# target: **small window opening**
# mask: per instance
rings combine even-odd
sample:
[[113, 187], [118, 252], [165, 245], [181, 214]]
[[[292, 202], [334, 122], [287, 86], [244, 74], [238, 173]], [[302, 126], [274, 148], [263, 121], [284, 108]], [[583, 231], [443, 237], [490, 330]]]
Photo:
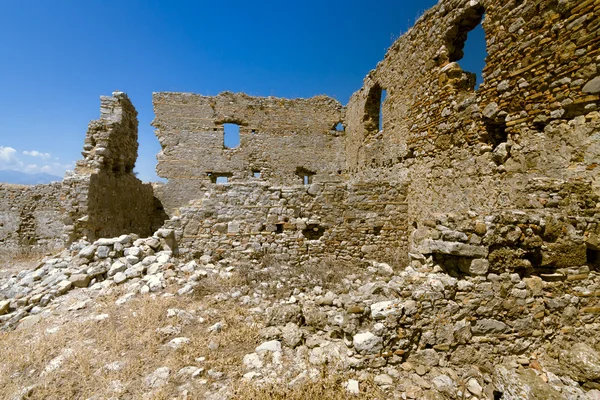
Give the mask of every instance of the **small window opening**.
[[253, 170], [252, 173], [254, 178], [256, 178], [260, 179], [261, 177], [261, 172], [258, 170]]
[[282, 223], [277, 223], [276, 226], [276, 233], [281, 234], [279, 233], [283, 233], [284, 229], [283, 226], [285, 225]]
[[462, 69], [472, 75], [472, 82], [468, 82], [471, 88], [477, 89], [483, 81], [482, 74], [486, 64], [485, 59], [487, 55], [485, 32], [481, 23], [483, 19], [485, 11], [484, 7], [480, 5], [476, 5], [465, 10], [448, 34], [446, 46], [449, 52], [449, 62], [458, 62]]
[[588, 266], [592, 268], [597, 270], [600, 269], [600, 249], [598, 248], [592, 247], [588, 245], [586, 253]]
[[335, 130], [339, 132], [341, 132], [345, 131], [345, 129], [344, 125], [340, 122], [335, 126]]
[[300, 167], [299, 166], [296, 170], [296, 175], [300, 177], [302, 179], [303, 185], [307, 185], [312, 184], [312, 178], [315, 174], [315, 173], [304, 168]]
[[379, 116], [378, 129], [379, 131], [383, 131], [383, 105], [385, 100], [387, 96], [387, 91], [383, 88], [381, 92], [380, 101]]
[[367, 137], [377, 134], [383, 127], [383, 117], [382, 106], [386, 96], [386, 92], [380, 85], [376, 84], [369, 90], [365, 105], [365, 112], [363, 118], [364, 125]]
[[230, 173], [223, 173], [207, 172], [207, 176], [208, 176], [212, 183], [219, 184], [225, 184], [229, 183], [229, 178], [233, 175]]
[[223, 124], [224, 130], [224, 148], [235, 148], [239, 147], [240, 143], [240, 126], [236, 124], [227, 123]]
[[302, 230], [303, 235], [306, 239], [311, 240], [317, 240], [321, 238], [325, 232], [325, 228], [323, 226], [316, 224], [308, 224], [306, 228]]
[[255, 135], [257, 133], [255, 129], [252, 129], [251, 132], [252, 135]]

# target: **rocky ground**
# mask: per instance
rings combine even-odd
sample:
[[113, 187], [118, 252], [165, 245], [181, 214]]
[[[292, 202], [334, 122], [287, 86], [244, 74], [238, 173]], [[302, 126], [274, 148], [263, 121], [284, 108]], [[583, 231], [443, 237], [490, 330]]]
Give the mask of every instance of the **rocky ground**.
[[[10, 399], [138, 399], [204, 398], [209, 399], [301, 399], [305, 398], [434, 399], [600, 399], [600, 356], [595, 348], [598, 327], [589, 303], [583, 300], [599, 290], [600, 276], [592, 271], [578, 270], [572, 283], [543, 281], [539, 278], [507, 274], [469, 277], [450, 276], [430, 259], [414, 255], [410, 266], [394, 269], [387, 264], [372, 262], [357, 266], [320, 259], [297, 268], [284, 265], [267, 256], [250, 263], [205, 255], [192, 261], [175, 258], [170, 232], [163, 230], [144, 240], [131, 235], [88, 243], [81, 240], [63, 252], [29, 263], [6, 263], [0, 270], [0, 347], [0, 397]], [[583, 321], [574, 320], [583, 311]]]

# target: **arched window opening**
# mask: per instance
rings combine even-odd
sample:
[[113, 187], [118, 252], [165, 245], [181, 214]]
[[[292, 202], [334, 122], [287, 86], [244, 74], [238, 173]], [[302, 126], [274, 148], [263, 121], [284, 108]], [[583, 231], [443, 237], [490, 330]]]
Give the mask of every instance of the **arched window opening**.
[[386, 90], [382, 89], [380, 85], [376, 84], [369, 90], [365, 105], [365, 112], [363, 119], [365, 130], [367, 136], [372, 136], [378, 133], [383, 127], [383, 113], [382, 109], [386, 94]]
[[236, 124], [227, 123], [223, 124], [224, 130], [224, 147], [229, 149], [236, 148], [240, 146], [240, 126]]

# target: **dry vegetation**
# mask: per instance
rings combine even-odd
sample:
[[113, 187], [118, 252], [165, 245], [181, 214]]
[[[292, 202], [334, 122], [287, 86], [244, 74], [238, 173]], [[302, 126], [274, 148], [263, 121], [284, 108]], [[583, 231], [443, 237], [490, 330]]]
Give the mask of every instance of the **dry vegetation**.
[[[12, 399], [19, 392], [23, 399], [103, 399], [108, 398], [131, 399], [168, 399], [179, 398], [182, 386], [190, 392], [187, 398], [201, 398], [215, 380], [206, 373], [210, 370], [223, 372], [229, 381], [234, 399], [344, 399], [349, 397], [342, 384], [350, 377], [327, 374], [325, 369], [317, 379], [302, 381], [292, 387], [285, 385], [257, 386], [241, 379], [245, 372], [242, 361], [245, 354], [252, 353], [260, 341], [261, 316], [254, 314], [234, 301], [216, 301], [214, 295], [240, 288], [247, 295], [249, 290], [262, 290], [268, 297], [285, 298], [298, 285], [305, 286], [318, 284], [328, 288], [356, 269], [338, 262], [333, 269], [326, 261], [297, 269], [284, 268], [274, 261], [267, 259], [265, 264], [247, 264], [236, 269], [228, 279], [206, 277], [190, 298], [162, 294], [139, 296], [123, 305], [116, 305], [117, 296], [98, 298], [77, 319], [71, 314], [57, 313], [26, 329], [0, 334], [0, 398]], [[144, 384], [145, 377], [160, 367], [168, 367], [171, 371], [169, 383], [159, 389], [152, 389]], [[204, 368], [203, 374], [197, 378], [177, 377], [177, 371], [188, 366]], [[375, 385], [366, 383], [360, 388], [369, 392], [356, 397], [360, 399], [384, 398]], [[175, 350], [164, 345], [176, 337], [190, 338], [190, 342]], [[218, 322], [224, 323], [221, 332], [210, 332], [208, 328]], [[181, 315], [168, 317], [169, 309], [185, 310]], [[157, 329], [174, 326], [175, 331], [168, 335]], [[278, 279], [273, 281], [272, 270], [279, 270]]]
[[[140, 398], [142, 394], [150, 390], [142, 384], [144, 377], [159, 367], [168, 366], [174, 375], [182, 367], [195, 366], [224, 372], [229, 376], [237, 376], [243, 354], [252, 352], [258, 341], [258, 329], [249, 319], [246, 310], [223, 304], [211, 304], [212, 313], [192, 312], [207, 306], [175, 297], [155, 297], [145, 296], [121, 306], [115, 305], [114, 298], [102, 300], [98, 311], [109, 316], [102, 321], [90, 320], [82, 322], [64, 321], [63, 325], [52, 324], [57, 320], [51, 318], [29, 329], [0, 334], [0, 345], [3, 355], [0, 365], [0, 393], [17, 393], [21, 387], [33, 387], [26, 398], [39, 399], [89, 398], [93, 395], [111, 395], [111, 388], [120, 393], [120, 398]], [[165, 343], [175, 337], [187, 337], [192, 341], [176, 350], [165, 347]], [[159, 399], [175, 393], [176, 378], [173, 383], [163, 388], [152, 397]], [[167, 326], [178, 326], [182, 332], [168, 337], [156, 330]], [[167, 317], [167, 309], [182, 309], [190, 312], [190, 317]], [[223, 322], [225, 327], [218, 335], [207, 332], [207, 328], [217, 322]], [[60, 368], [50, 371], [48, 366], [61, 355], [65, 358]], [[214, 340], [219, 346], [217, 350], [209, 350], [208, 343]], [[116, 371], [105, 367], [118, 362], [120, 366]], [[197, 362], [198, 357], [205, 357], [205, 361]], [[206, 321], [198, 320], [201, 314]]]

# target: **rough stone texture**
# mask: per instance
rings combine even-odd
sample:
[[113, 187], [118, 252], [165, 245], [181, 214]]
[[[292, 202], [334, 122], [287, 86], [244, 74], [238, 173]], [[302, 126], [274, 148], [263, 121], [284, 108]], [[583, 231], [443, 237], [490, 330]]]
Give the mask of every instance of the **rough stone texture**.
[[62, 247], [68, 239], [64, 232], [65, 226], [63, 219], [63, 212], [60, 200], [61, 186], [60, 182], [46, 185], [28, 186], [0, 184], [0, 252], [15, 251], [25, 248], [38, 248], [42, 250], [55, 250]]
[[84, 144], [83, 160], [78, 161], [74, 174], [67, 176], [63, 182], [65, 189], [65, 201], [69, 216], [73, 224], [72, 239], [85, 235], [90, 239], [116, 236], [121, 234], [134, 232], [141, 235], [148, 236], [160, 226], [165, 218], [160, 202], [154, 196], [152, 186], [141, 182], [133, 173], [138, 147], [137, 113], [126, 94], [117, 91], [111, 96], [101, 96], [101, 119], [90, 122]]
[[[500, 210], [519, 209], [525, 212], [547, 210], [541, 217], [566, 220], [573, 216], [592, 219], [586, 229], [594, 224], [600, 186], [600, 135], [599, 95], [591, 93], [598, 75], [598, 58], [597, 13], [600, 6], [597, 1], [565, 2], [477, 1], [445, 0], [426, 12], [409, 32], [393, 44], [384, 58], [365, 80], [363, 88], [351, 97], [345, 115], [347, 172], [352, 179], [373, 181], [403, 180], [409, 185], [407, 201], [410, 226], [425, 230], [427, 222], [475, 213], [483, 217], [494, 217]], [[488, 54], [483, 83], [476, 92], [471, 74], [461, 70], [458, 64], [467, 32], [478, 24], [485, 12], [484, 24]], [[549, 250], [555, 255], [539, 263], [558, 267], [583, 263], [585, 246], [564, 236], [552, 239], [562, 243]], [[382, 127], [378, 126], [380, 92], [388, 92], [382, 107]], [[584, 228], [579, 234], [588, 235]]]
[[167, 222], [166, 226], [173, 229], [177, 238], [179, 253], [196, 257], [205, 254], [239, 258], [257, 258], [269, 253], [277, 260], [296, 264], [323, 256], [331, 256], [340, 261], [354, 261], [377, 260], [400, 264], [406, 259], [407, 247], [406, 204], [404, 200], [406, 194], [403, 188], [382, 184], [374, 185], [367, 183], [348, 185], [342, 182], [330, 181], [306, 187], [298, 186], [285, 188], [268, 186], [264, 183], [233, 183], [229, 185], [216, 185], [203, 197], [180, 209], [178, 215]]
[[[214, 97], [209, 97], [186, 93], [154, 93], [153, 100], [156, 117], [153, 123], [162, 148], [158, 158], [157, 173], [168, 180], [168, 184], [156, 191], [171, 216], [174, 209], [185, 205], [191, 200], [199, 198], [214, 184], [210, 179], [219, 176], [227, 176], [230, 182], [236, 182], [253, 180], [278, 185], [295, 185], [303, 183], [301, 174], [315, 175], [310, 178], [317, 182], [320, 178], [340, 174], [344, 168], [344, 132], [335, 130], [344, 117], [341, 103], [325, 96], [319, 96], [309, 99], [290, 100], [271, 97], [263, 98], [226, 92]], [[224, 148], [224, 123], [234, 123], [240, 125], [240, 145], [236, 148]], [[260, 172], [260, 178], [254, 178], [253, 172]]]

